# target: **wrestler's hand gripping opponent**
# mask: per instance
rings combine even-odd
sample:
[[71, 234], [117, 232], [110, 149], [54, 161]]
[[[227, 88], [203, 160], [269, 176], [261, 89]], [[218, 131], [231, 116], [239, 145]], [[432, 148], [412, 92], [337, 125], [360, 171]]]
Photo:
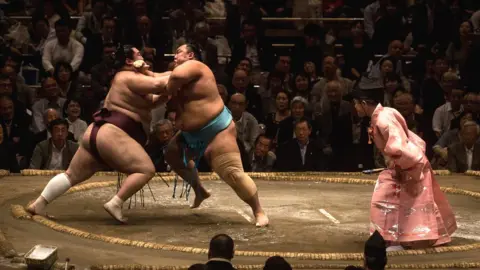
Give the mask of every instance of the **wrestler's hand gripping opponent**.
[[214, 171], [228, 184], [232, 187], [239, 197], [251, 207], [256, 220], [256, 226], [268, 226], [269, 220], [262, 208], [259, 201], [257, 187], [253, 180], [244, 172], [238, 146], [236, 142], [236, 129], [230, 113], [224, 104], [218, 91], [213, 73], [206, 65], [199, 61], [200, 53], [193, 44], [181, 45], [176, 51], [175, 58], [176, 66], [170, 75], [166, 92], [172, 96], [171, 102], [177, 107], [177, 114], [176, 125], [180, 130], [171, 141], [167, 148], [166, 157], [167, 162], [177, 174], [190, 184], [195, 193], [195, 198], [191, 208], [199, 207], [203, 200], [209, 197], [210, 193], [200, 183], [196, 167], [200, 158], [204, 155]]

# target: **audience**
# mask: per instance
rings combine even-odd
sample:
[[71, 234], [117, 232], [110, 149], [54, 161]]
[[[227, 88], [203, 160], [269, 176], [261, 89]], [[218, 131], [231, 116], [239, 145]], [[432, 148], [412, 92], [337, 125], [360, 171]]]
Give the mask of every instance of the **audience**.
[[[426, 152], [435, 168], [445, 168], [463, 159], [450, 154], [449, 149], [457, 153], [463, 137], [473, 137], [472, 127], [462, 128], [466, 120], [480, 122], [480, 97], [476, 73], [480, 66], [472, 59], [480, 54], [480, 46], [476, 34], [478, 11], [466, 12], [464, 5], [457, 10], [438, 0], [416, 3], [409, 6], [401, 1], [375, 1], [370, 4], [327, 0], [322, 7], [282, 1], [267, 3], [263, 1], [241, 0], [224, 3], [226, 22], [214, 22], [208, 17], [213, 14], [203, 1], [182, 0], [177, 3], [161, 2], [153, 4], [145, 0], [137, 0], [123, 4], [102, 0], [91, 1], [90, 5], [45, 0], [41, 6], [33, 5], [28, 46], [19, 48], [15, 42], [3, 44], [0, 65], [0, 111], [4, 137], [15, 154], [19, 168], [28, 168], [35, 146], [53, 136], [47, 126], [52, 120], [65, 118], [68, 124], [67, 140], [79, 141], [92, 119], [91, 114], [102, 105], [115, 75], [115, 52], [120, 43], [130, 43], [138, 48], [154, 73], [173, 69], [175, 65], [168, 56], [180, 44], [188, 40], [198, 46], [203, 60], [212, 70], [217, 80], [219, 94], [232, 112], [245, 165], [253, 171], [303, 170], [354, 171], [382, 165], [378, 152], [367, 140], [368, 119], [360, 119], [352, 108], [350, 93], [355, 88], [373, 87], [383, 96], [382, 105], [395, 108], [405, 117], [408, 127], [427, 142]], [[175, 133], [176, 108], [169, 104], [155, 109], [152, 115], [150, 142], [147, 147], [158, 171], [169, 171], [169, 166], [163, 161], [161, 149]], [[328, 17], [363, 17], [363, 21], [316, 24], [298, 24], [270, 22], [261, 17], [286, 16], [306, 7], [315, 9], [307, 14]], [[475, 165], [458, 165], [455, 171], [463, 171]], [[168, 16], [170, 28], [162, 19]], [[314, 155], [303, 157], [305, 151]]]
[[34, 150], [31, 160], [30, 169], [55, 170], [66, 170], [68, 167], [74, 155], [78, 148], [78, 144], [67, 139], [69, 126], [67, 120], [61, 119], [55, 119], [48, 124], [48, 130], [52, 137], [37, 144]]
[[466, 121], [463, 125], [460, 131], [460, 141], [452, 144], [448, 148], [448, 160], [447, 167], [451, 172], [455, 172], [462, 173], [468, 170], [480, 170], [480, 142], [478, 142], [480, 134], [480, 126], [476, 122], [470, 121]]
[[[247, 0], [225, 1], [226, 22], [212, 23], [200, 1], [156, 1], [154, 9], [149, 8], [151, 3], [145, 0], [122, 1], [92, 0], [89, 12], [82, 0], [75, 5], [68, 1], [43, 0], [41, 5], [34, 6], [31, 21], [24, 21], [29, 28], [29, 42], [24, 46], [17, 46], [3, 38], [1, 42], [0, 73], [0, 168], [15, 172], [25, 169], [66, 170], [91, 119], [91, 114], [99, 108], [108, 93], [115, 74], [115, 52], [120, 43], [135, 44], [155, 73], [174, 69], [175, 65], [170, 56], [178, 45], [188, 41], [196, 43], [201, 52], [202, 59], [212, 70], [217, 80], [219, 94], [232, 113], [237, 133], [237, 140], [245, 170], [255, 172], [290, 171], [355, 171], [384, 166], [384, 161], [372, 144], [368, 143], [368, 119], [361, 119], [352, 108], [350, 93], [353, 89], [374, 85], [382, 97], [382, 104], [397, 109], [405, 119], [409, 128], [426, 141], [426, 150], [433, 167], [459, 173], [469, 170], [480, 170], [480, 85], [478, 81], [480, 46], [478, 37], [480, 10], [450, 9], [448, 0], [417, 1], [406, 10], [404, 2], [391, 0], [359, 1], [323, 0], [323, 7], [309, 13], [319, 12], [323, 17], [363, 17], [363, 21], [308, 24], [298, 31], [289, 23], [269, 22], [261, 17], [287, 17], [293, 14], [292, 8], [301, 5], [301, 1], [259, 1]], [[145, 147], [158, 172], [172, 171], [164, 158], [164, 149], [176, 132], [176, 108], [169, 104], [154, 111], [149, 144]], [[220, 234], [211, 239], [207, 264], [194, 264], [188, 269], [233, 269], [234, 243], [230, 235]], [[387, 262], [385, 242], [376, 231], [365, 244], [363, 269], [384, 270]], [[264, 269], [291, 270], [292, 266], [282, 257], [274, 256], [266, 260]], [[12, 29], [15, 21], [2, 19], [2, 29]], [[200, 171], [210, 171], [209, 165], [202, 159]], [[169, 28], [162, 22], [162, 17], [169, 17]], [[69, 16], [74, 14], [80, 15], [77, 23]], [[222, 46], [221, 39], [229, 41]], [[348, 266], [352, 270], [360, 267]]]

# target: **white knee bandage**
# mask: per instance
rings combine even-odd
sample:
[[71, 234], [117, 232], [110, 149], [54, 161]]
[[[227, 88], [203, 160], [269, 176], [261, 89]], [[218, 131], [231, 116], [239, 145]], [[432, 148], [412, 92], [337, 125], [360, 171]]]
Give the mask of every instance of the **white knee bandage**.
[[256, 185], [252, 179], [244, 172], [241, 160], [240, 154], [232, 152], [233, 153], [229, 153], [221, 155], [212, 160], [212, 169], [228, 184], [232, 187], [240, 198], [244, 200], [249, 200], [257, 193], [257, 189]]
[[48, 182], [48, 183], [41, 194], [42, 197], [49, 203], [51, 202], [66, 192], [71, 186], [71, 184], [68, 177], [66, 173], [62, 173], [57, 175]]

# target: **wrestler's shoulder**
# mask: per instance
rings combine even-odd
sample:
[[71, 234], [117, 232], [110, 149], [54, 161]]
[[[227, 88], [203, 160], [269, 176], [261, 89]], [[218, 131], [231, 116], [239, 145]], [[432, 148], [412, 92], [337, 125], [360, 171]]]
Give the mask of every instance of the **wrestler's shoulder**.
[[186, 64], [187, 67], [204, 68], [208, 68], [208, 66], [202, 62], [197, 60], [192, 60], [194, 59], [187, 61], [183, 64]]

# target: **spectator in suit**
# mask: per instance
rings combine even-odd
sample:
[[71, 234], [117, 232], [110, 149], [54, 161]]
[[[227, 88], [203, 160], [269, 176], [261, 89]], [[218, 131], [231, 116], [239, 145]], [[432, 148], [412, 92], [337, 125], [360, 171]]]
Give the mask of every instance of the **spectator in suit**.
[[63, 119], [54, 119], [49, 125], [49, 131], [52, 135], [52, 137], [39, 143], [35, 148], [30, 165], [30, 169], [65, 170], [67, 169], [74, 155], [78, 148], [78, 144], [67, 139], [68, 133], [68, 122]]
[[228, 107], [231, 111], [236, 127], [237, 133], [237, 137], [244, 145], [245, 149], [248, 154], [253, 147], [255, 141], [259, 133], [259, 128], [257, 119], [251, 114], [246, 111], [247, 101], [245, 95], [237, 93], [232, 95], [229, 102]]
[[244, 20], [250, 21], [255, 25], [259, 35], [261, 36], [262, 28], [262, 13], [259, 7], [251, 0], [238, 0], [236, 5], [229, 5], [227, 8], [225, 35], [229, 43], [230, 47], [237, 43], [241, 36], [242, 28], [242, 24]]
[[180, 8], [173, 11], [170, 15], [170, 24], [173, 28], [173, 32], [174, 37], [179, 37], [190, 38], [193, 31], [196, 23], [205, 20], [205, 15], [203, 11], [197, 8], [199, 7], [193, 4], [193, 0], [179, 0]]
[[400, 112], [406, 121], [408, 128], [416, 134], [421, 137], [423, 137], [423, 131], [422, 127], [423, 127], [422, 115], [415, 112], [415, 101], [413, 95], [409, 92], [405, 90], [398, 89], [393, 96], [393, 108]]
[[163, 49], [165, 40], [160, 34], [164, 34], [156, 28], [152, 28], [152, 20], [146, 15], [142, 15], [137, 17], [136, 22], [136, 30], [125, 33], [125, 43], [129, 43], [133, 45], [144, 53], [147, 53], [154, 57], [159, 54], [163, 55]]
[[119, 42], [116, 29], [117, 29], [117, 21], [112, 17], [103, 17], [101, 21], [101, 31], [98, 33], [92, 34], [85, 44], [85, 51], [81, 68], [82, 71], [90, 75], [92, 67], [98, 64], [103, 60], [102, 56], [106, 47], [112, 46], [116, 48]]
[[[53, 121], [60, 118], [58, 113], [56, 109], [49, 108], [44, 111], [43, 116], [42, 122], [43, 124], [46, 128], [40, 132], [34, 134], [33, 139], [33, 147], [34, 147], [39, 143], [50, 138], [51, 138], [52, 134], [51, 134], [49, 129], [48, 128], [49, 124]], [[68, 132], [67, 137], [68, 141], [69, 140], [75, 141], [74, 134], [70, 132]]]
[[460, 133], [461, 138], [460, 142], [452, 144], [448, 148], [448, 159], [447, 168], [452, 172], [462, 173], [468, 170], [480, 170], [480, 143], [477, 141], [479, 137], [480, 133], [480, 126], [476, 123], [472, 121], [468, 121], [464, 123]]
[[206, 264], [206, 270], [235, 270], [231, 262], [234, 256], [234, 243], [233, 239], [229, 236], [225, 234], [218, 234], [211, 239], [209, 247], [208, 256], [208, 261]]
[[311, 102], [315, 103], [322, 100], [322, 99], [326, 99], [326, 95], [325, 88], [327, 83], [331, 81], [339, 81], [342, 85], [342, 96], [346, 95], [352, 91], [353, 85], [352, 81], [348, 79], [341, 76], [338, 67], [336, 58], [332, 56], [326, 56], [323, 61], [323, 75], [318, 82], [314, 84], [311, 94], [312, 98]]
[[56, 39], [47, 42], [45, 45], [42, 58], [42, 63], [44, 70], [48, 72], [53, 75], [55, 64], [62, 61], [69, 63], [72, 67], [74, 72], [78, 71], [84, 55], [84, 48], [82, 44], [73, 38], [70, 37], [71, 30], [68, 21], [64, 19], [60, 19], [55, 23]]
[[237, 69], [234, 73], [232, 79], [231, 86], [232, 93], [239, 93], [244, 94], [248, 102], [246, 110], [254, 116], [259, 122], [263, 122], [263, 116], [262, 101], [261, 96], [257, 93], [257, 89], [250, 82], [250, 77], [246, 70], [241, 69]]
[[[295, 124], [299, 119], [306, 118], [311, 120], [311, 117], [307, 115], [306, 110], [307, 110], [308, 102], [307, 100], [301, 97], [294, 97], [290, 103], [290, 116], [281, 121], [278, 126], [277, 141], [277, 146], [285, 143], [289, 141], [294, 138], [295, 134], [294, 129], [295, 131]], [[313, 139], [317, 134], [317, 129], [316, 125], [313, 125], [311, 135]], [[313, 122], [310, 122], [311, 127]]]
[[15, 98], [19, 101], [24, 105], [23, 107], [31, 108], [35, 100], [37, 95], [36, 91], [25, 83], [24, 78], [19, 75], [20, 69], [9, 65], [5, 65], [1, 71], [2, 75], [5, 75], [9, 77], [12, 83], [12, 93], [15, 93]]
[[298, 44], [296, 44], [294, 53], [293, 66], [295, 71], [299, 71], [304, 69], [304, 63], [307, 61], [311, 61], [316, 67], [319, 71], [321, 69], [324, 56], [322, 45], [322, 39], [325, 35], [322, 28], [317, 24], [309, 23], [303, 29], [304, 33], [303, 40]]
[[273, 144], [273, 139], [263, 135], [259, 135], [256, 140], [254, 148], [250, 152], [248, 158], [248, 162], [251, 164], [252, 172], [271, 172], [274, 164], [276, 160], [276, 155], [271, 151]]
[[337, 81], [332, 81], [327, 83], [325, 91], [326, 91], [327, 98], [324, 102], [315, 104], [320, 108], [316, 108], [315, 119], [318, 123], [317, 125], [320, 129], [320, 139], [319, 146], [321, 146], [324, 154], [328, 156], [328, 169], [334, 171], [349, 171], [351, 168], [349, 161], [344, 159], [345, 156], [349, 156], [353, 145], [353, 138], [352, 107], [349, 102], [342, 100], [342, 84]]
[[263, 268], [263, 270], [292, 270], [292, 268], [291, 266], [283, 257], [279, 256], [272, 256], [267, 259]]
[[23, 116], [17, 116], [15, 109], [15, 105], [11, 97], [5, 95], [0, 97], [0, 123], [3, 123], [5, 128], [3, 134], [4, 140], [10, 143], [12, 147], [12, 151], [16, 156], [19, 162], [20, 168], [27, 168], [29, 161], [29, 151], [32, 147], [30, 146], [33, 133], [32, 135], [29, 129], [29, 125], [28, 118]]
[[242, 59], [249, 58], [252, 63], [253, 70], [270, 70], [273, 56], [272, 51], [271, 44], [265, 41], [258, 35], [256, 23], [251, 21], [245, 20], [242, 23], [241, 39], [239, 40], [233, 45], [231, 59], [229, 66], [227, 68], [227, 73], [232, 74], [235, 68]]
[[295, 122], [295, 138], [290, 140], [285, 144], [277, 146], [277, 160], [274, 166], [276, 171], [294, 171], [298, 172], [311, 171], [320, 171], [324, 169], [324, 162], [321, 149], [318, 148], [316, 142], [310, 138], [312, 131], [312, 126], [307, 118], [302, 118]]
[[110, 87], [115, 71], [113, 66], [114, 62], [114, 54], [116, 50], [116, 46], [112, 43], [104, 44], [103, 50], [102, 59], [100, 63], [92, 67], [91, 72], [91, 78], [92, 90], [95, 94], [97, 100], [99, 101], [104, 99]]
[[0, 73], [0, 95], [4, 95], [10, 97], [14, 104], [14, 108], [16, 116], [23, 119], [22, 121], [29, 122], [31, 122], [30, 118], [27, 114], [25, 104], [20, 101], [19, 102], [17, 90], [11, 77], [7, 75], [2, 73], [1, 75]]
[[206, 64], [211, 69], [215, 71], [218, 64], [218, 53], [217, 46], [214, 39], [209, 37], [210, 33], [210, 27], [208, 22], [203, 21], [197, 23], [194, 28], [193, 39], [195, 43], [201, 51], [201, 56], [202, 62]]
[[5, 170], [7, 170], [11, 172], [16, 173], [20, 172], [19, 166], [16, 158], [15, 153], [12, 148], [13, 148], [11, 143], [7, 140], [6, 135], [6, 129], [5, 125], [1, 122], [0, 123], [0, 169]]
[[458, 127], [451, 129], [442, 135], [433, 147], [434, 156], [431, 162], [433, 168], [440, 169], [446, 169], [448, 161], [448, 147], [453, 144], [460, 142], [461, 138], [461, 130], [464, 125], [467, 121], [475, 121], [472, 112], [464, 112], [460, 117], [459, 123]]
[[174, 134], [174, 127], [172, 122], [168, 119], [164, 119], [159, 121], [155, 124], [153, 128], [153, 132], [151, 133], [149, 142], [147, 146], [146, 145], [146, 150], [151, 159], [154, 164], [156, 172], [167, 172], [172, 171], [170, 167], [166, 162], [164, 157], [166, 148], [168, 143]]
[[66, 99], [61, 97], [60, 96], [60, 88], [59, 88], [56, 80], [52, 77], [47, 77], [42, 83], [42, 90], [44, 97], [35, 102], [32, 108], [33, 113], [32, 130], [35, 133], [43, 131], [46, 127], [44, 123], [44, 113], [48, 108], [52, 108], [56, 110], [59, 117], [63, 116], [62, 110]]

